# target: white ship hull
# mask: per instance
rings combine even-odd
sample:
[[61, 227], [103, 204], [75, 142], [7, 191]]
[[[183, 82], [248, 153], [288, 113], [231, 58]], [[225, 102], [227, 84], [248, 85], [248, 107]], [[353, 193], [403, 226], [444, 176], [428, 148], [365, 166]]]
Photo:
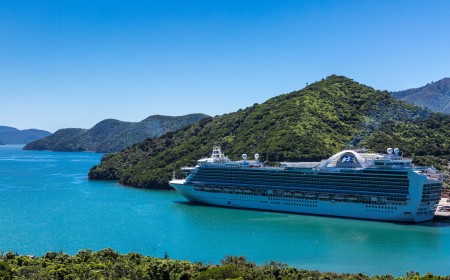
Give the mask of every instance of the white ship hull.
[[194, 186], [185, 184], [185, 180], [171, 180], [170, 185], [178, 191], [187, 199], [191, 202], [220, 206], [225, 207], [255, 209], [271, 211], [288, 212], [295, 213], [344, 217], [360, 219], [381, 220], [387, 221], [408, 222], [414, 223], [428, 221], [433, 219], [434, 213], [432, 206], [427, 208], [431, 210], [418, 215], [419, 203], [410, 202], [405, 205], [381, 205], [365, 204], [349, 201], [327, 200], [302, 198], [298, 198], [294, 196], [286, 197], [278, 197], [255, 195], [240, 193], [242, 194], [197, 190]]
[[344, 150], [319, 163], [283, 163], [278, 167], [266, 167], [258, 161], [259, 155], [255, 154], [255, 161], [248, 161], [245, 153], [242, 161], [232, 162], [222, 154], [219, 148], [215, 147], [211, 158], [199, 160], [197, 167], [189, 169], [186, 179], [179, 180], [174, 179], [168, 183], [191, 202], [225, 207], [255, 209], [306, 214], [346, 217], [351, 218], [415, 223], [432, 220], [441, 194], [443, 178], [436, 169], [427, 167], [414, 167], [409, 159], [403, 159], [399, 154], [399, 150], [388, 149], [388, 155], [372, 154], [360, 154], [351, 150]]

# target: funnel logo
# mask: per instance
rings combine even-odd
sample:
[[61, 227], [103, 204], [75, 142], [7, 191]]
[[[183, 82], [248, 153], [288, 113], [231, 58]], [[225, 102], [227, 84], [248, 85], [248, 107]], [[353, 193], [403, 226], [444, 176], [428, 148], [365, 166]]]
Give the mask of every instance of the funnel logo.
[[344, 156], [341, 158], [341, 162], [344, 163], [351, 163], [355, 162], [355, 160], [353, 156], [347, 155], [348, 156]]

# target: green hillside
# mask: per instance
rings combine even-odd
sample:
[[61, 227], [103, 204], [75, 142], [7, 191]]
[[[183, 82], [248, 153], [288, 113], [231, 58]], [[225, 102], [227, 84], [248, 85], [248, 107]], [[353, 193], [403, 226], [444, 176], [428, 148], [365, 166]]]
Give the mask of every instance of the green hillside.
[[450, 116], [429, 111], [395, 99], [387, 92], [380, 92], [345, 77], [331, 76], [301, 90], [278, 96], [267, 101], [238, 111], [213, 118], [208, 118], [178, 131], [166, 134], [158, 139], [148, 139], [116, 154], [105, 156], [101, 164], [92, 168], [89, 174], [90, 179], [120, 180], [121, 183], [142, 188], [168, 188], [167, 184], [173, 171], [179, 172], [180, 167], [195, 164], [197, 159], [208, 155], [215, 144], [221, 145], [223, 151], [232, 159], [239, 159], [242, 153], [252, 154], [259, 153], [263, 161], [274, 163], [281, 161], [319, 160], [330, 156], [346, 146], [363, 146], [376, 152], [384, 152], [387, 147], [399, 147], [408, 156], [414, 156], [420, 162], [432, 163], [442, 168], [447, 165], [450, 155]]
[[203, 114], [190, 114], [183, 116], [169, 116], [153, 115], [139, 122], [128, 122], [112, 119], [107, 119], [100, 122], [90, 129], [82, 129], [76, 128], [60, 129], [50, 136], [28, 144], [23, 148], [26, 150], [41, 150], [64, 151], [91, 151], [104, 153], [105, 152], [116, 152], [150, 137], [158, 137], [167, 132], [176, 130], [196, 122], [208, 116]]

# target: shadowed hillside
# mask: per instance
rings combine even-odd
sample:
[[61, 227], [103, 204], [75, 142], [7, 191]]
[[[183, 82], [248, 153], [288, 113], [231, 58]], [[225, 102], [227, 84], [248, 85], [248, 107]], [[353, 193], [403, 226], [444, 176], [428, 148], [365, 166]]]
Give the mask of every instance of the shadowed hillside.
[[428, 108], [436, 112], [440, 112], [450, 114], [450, 78], [444, 78], [444, 79], [431, 83], [419, 88], [410, 89], [402, 91], [396, 92], [390, 93], [395, 97], [404, 101]]
[[125, 122], [113, 119], [107, 119], [100, 122], [90, 129], [71, 128], [58, 130], [52, 135], [29, 144], [24, 147], [25, 150], [41, 150], [64, 151], [91, 151], [104, 153], [105, 152], [116, 152], [150, 137], [158, 137], [167, 132], [174, 131], [183, 127], [194, 123], [208, 116], [203, 114], [192, 114], [188, 115], [175, 117], [169, 116], [154, 115], [147, 118], [140, 122]]

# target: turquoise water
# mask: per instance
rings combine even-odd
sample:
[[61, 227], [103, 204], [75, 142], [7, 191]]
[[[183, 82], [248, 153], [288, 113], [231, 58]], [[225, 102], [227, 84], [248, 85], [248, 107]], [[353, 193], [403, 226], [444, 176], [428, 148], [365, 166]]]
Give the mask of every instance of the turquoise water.
[[89, 182], [86, 175], [90, 167], [98, 163], [101, 155], [90, 153], [59, 153], [21, 150], [21, 146], [0, 146], [0, 251], [15, 251], [21, 254], [41, 255], [48, 251], [62, 251], [73, 254], [82, 249], [90, 248], [94, 250], [110, 247], [124, 253], [133, 251], [152, 256], [163, 257], [166, 251], [170, 258], [217, 263], [227, 255], [245, 255], [251, 260], [261, 264], [265, 261], [275, 260], [300, 268], [342, 272], [361, 272], [369, 274], [387, 274], [402, 275], [411, 270], [450, 275], [450, 224], [429, 224], [411, 225], [322, 217], [230, 209], [189, 205], [177, 192], [140, 190], [121, 186], [113, 182]]

